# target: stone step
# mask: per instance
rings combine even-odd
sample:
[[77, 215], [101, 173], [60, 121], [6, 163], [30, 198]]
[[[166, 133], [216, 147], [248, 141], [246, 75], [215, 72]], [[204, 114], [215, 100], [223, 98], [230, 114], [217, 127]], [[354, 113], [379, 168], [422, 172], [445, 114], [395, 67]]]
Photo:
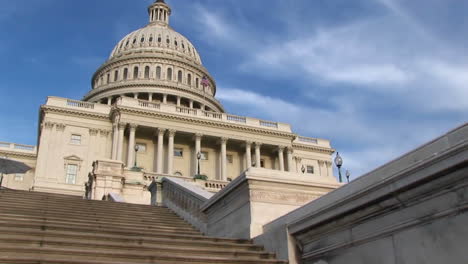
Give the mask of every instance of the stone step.
[[220, 240], [213, 238], [202, 240], [195, 239], [191, 240], [187, 238], [183, 237], [179, 239], [149, 236], [148, 237], [136, 235], [118, 235], [93, 233], [77, 232], [63, 231], [49, 230], [43, 231], [39, 229], [6, 227], [0, 226], [0, 235], [11, 236], [29, 236], [39, 238], [63, 238], [72, 239], [80, 241], [101, 242], [111, 242], [132, 245], [151, 246], [157, 244], [172, 246], [178, 246], [209, 249], [212, 248], [227, 248], [236, 250], [263, 251], [263, 247], [248, 243], [239, 243], [238, 241], [234, 241], [223, 239]]
[[172, 264], [177, 263], [181, 264], [190, 263], [219, 263], [234, 264], [243, 263], [247, 264], [260, 263], [286, 263], [286, 262], [270, 259], [264, 259], [240, 257], [218, 257], [196, 256], [186, 254], [185, 256], [176, 256], [163, 252], [156, 251], [149, 253], [144, 253], [134, 252], [130, 253], [120, 252], [104, 252], [100, 250], [69, 249], [46, 247], [39, 248], [24, 246], [15, 246], [5, 245], [0, 248], [0, 260], [9, 258], [13, 260], [16, 258], [32, 258], [41, 259], [41, 264], [44, 263], [43, 259], [68, 259], [72, 258], [75, 261], [93, 261], [119, 261], [125, 263], [143, 263]]
[[60, 232], [69, 231], [77, 233], [87, 233], [105, 235], [132, 236], [130, 237], [149, 237], [171, 239], [178, 240], [182, 239], [198, 241], [229, 242], [251, 244], [252, 242], [248, 240], [239, 239], [217, 238], [207, 237], [200, 234], [189, 234], [182, 232], [169, 232], [157, 229], [157, 227], [150, 231], [126, 230], [116, 228], [102, 227], [88, 228], [90, 227], [81, 227], [70, 225], [60, 225], [48, 223], [47, 225], [40, 223], [35, 223], [8, 221], [0, 220], [0, 226], [7, 228], [25, 228], [45, 231], [49, 232], [54, 231]]
[[71, 209], [78, 210], [93, 210], [106, 212], [113, 211], [122, 211], [129, 212], [133, 213], [137, 215], [154, 215], [158, 214], [167, 215], [173, 215], [172, 211], [166, 208], [162, 207], [155, 206], [149, 207], [143, 210], [134, 210], [127, 208], [121, 209], [123, 208], [112, 206], [116, 204], [111, 202], [106, 202], [108, 206], [99, 204], [95, 204], [90, 202], [85, 204], [79, 205], [75, 203], [71, 202], [46, 202], [36, 201], [32, 202], [27, 200], [23, 201], [12, 198], [0, 198], [0, 206], [21, 207], [34, 208], [38, 207], [43, 208], [56, 208], [65, 209], [71, 211]]
[[228, 248], [203, 248], [192, 246], [175, 245], [173, 246], [161, 244], [145, 245], [135, 245], [125, 244], [108, 241], [75, 240], [68, 238], [60, 238], [38, 237], [27, 235], [8, 235], [0, 234], [0, 247], [7, 246], [16, 246], [20, 247], [25, 246], [33, 248], [57, 248], [75, 250], [98, 250], [103, 253], [122, 253], [131, 254], [136, 253], [149, 255], [156, 251], [163, 252], [172, 256], [185, 256], [188, 254], [194, 256], [217, 257], [231, 258], [235, 257], [244, 258], [274, 259], [274, 254], [268, 253], [264, 251], [259, 251], [239, 250]]
[[109, 212], [94, 210], [72, 210], [69, 208], [65, 209], [59, 208], [48, 208], [34, 207], [20, 206], [0, 205], [0, 212], [6, 212], [10, 213], [15, 212], [20, 212], [23, 214], [30, 215], [59, 214], [71, 218], [88, 218], [89, 216], [98, 217], [102, 219], [106, 219], [110, 220], [114, 219], [118, 219], [122, 221], [128, 220], [129, 221], [141, 220], [150, 221], [158, 220], [163, 221], [165, 220], [171, 222], [178, 222], [183, 221], [174, 214], [170, 213], [164, 214], [156, 214], [152, 215], [148, 214], [144, 215], [137, 215], [130, 212], [120, 211], [107, 211]]
[[112, 222], [102, 221], [98, 219], [91, 219], [87, 221], [77, 221], [74, 219], [69, 219], [63, 218], [55, 219], [52, 217], [39, 217], [31, 216], [11, 215], [7, 215], [3, 213], [0, 213], [0, 221], [19, 222], [35, 223], [45, 225], [51, 224], [66, 225], [72, 225], [82, 227], [87, 227], [94, 228], [103, 226], [122, 229], [129, 230], [138, 230], [147, 232], [156, 229], [163, 231], [172, 231], [188, 233], [195, 234], [199, 234], [201, 233], [188, 225], [184, 223], [178, 224], [175, 223], [171, 224], [162, 224], [156, 221], [152, 224], [148, 224], [142, 225], [138, 223], [126, 223]]
[[98, 223], [94, 222], [89, 224], [81, 223], [77, 224], [72, 222], [47, 220], [37, 220], [9, 219], [2, 219], [0, 216], [0, 224], [20, 225], [20, 224], [32, 226], [40, 226], [43, 228], [47, 228], [62, 227], [73, 226], [74, 229], [78, 229], [93, 231], [99, 230], [110, 231], [116, 231], [129, 233], [133, 232], [138, 233], [158, 232], [174, 234], [197, 235], [201, 235], [201, 233], [197, 231], [184, 229], [184, 228], [175, 226], [171, 227], [160, 227], [156, 225], [154, 226], [139, 227], [137, 226], [132, 227], [113, 224], [113, 225], [102, 223]]

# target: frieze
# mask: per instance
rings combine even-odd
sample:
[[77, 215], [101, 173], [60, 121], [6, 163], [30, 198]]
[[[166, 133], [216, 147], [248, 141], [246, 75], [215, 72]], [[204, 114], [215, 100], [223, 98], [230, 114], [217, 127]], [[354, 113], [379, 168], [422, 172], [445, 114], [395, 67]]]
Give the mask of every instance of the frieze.
[[317, 199], [320, 195], [316, 193], [299, 193], [271, 191], [261, 190], [250, 190], [250, 201], [258, 202], [277, 203], [282, 204], [303, 205], [313, 200]]
[[63, 132], [65, 130], [66, 126], [65, 124], [61, 123], [56, 123], [56, 130], [60, 132]]
[[97, 129], [92, 128], [90, 129], [89, 130], [89, 134], [92, 136], [96, 136], [98, 134], [99, 130]]

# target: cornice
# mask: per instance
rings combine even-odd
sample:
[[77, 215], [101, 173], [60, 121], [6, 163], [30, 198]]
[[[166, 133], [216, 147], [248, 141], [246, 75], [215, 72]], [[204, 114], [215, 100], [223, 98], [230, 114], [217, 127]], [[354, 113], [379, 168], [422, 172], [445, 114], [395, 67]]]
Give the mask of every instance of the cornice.
[[168, 120], [175, 120], [188, 122], [215, 127], [240, 130], [241, 131], [251, 132], [264, 135], [266, 134], [285, 138], [293, 139], [295, 135], [293, 133], [277, 131], [246, 126], [239, 125], [228, 123], [212, 121], [213, 120], [207, 120], [195, 117], [182, 116], [163, 112], [153, 112], [127, 107], [118, 106], [117, 108], [119, 109], [121, 113], [134, 114], [145, 116], [162, 118]]
[[7, 155], [8, 158], [24, 158], [37, 159], [37, 153], [33, 153], [19, 152], [8, 150], [0, 149], [0, 153], [6, 155]]
[[75, 109], [64, 108], [45, 105], [43, 105], [42, 107], [41, 105], [41, 110], [45, 113], [51, 113], [51, 112], [55, 113], [59, 113], [70, 114], [74, 116], [82, 117], [86, 117], [96, 119], [103, 120], [109, 120], [109, 114], [96, 113], [77, 110]]
[[295, 143], [292, 144], [292, 145], [294, 149], [299, 149], [308, 151], [310, 150], [327, 154], [333, 154], [335, 151], [335, 149], [323, 147], [310, 145], [306, 145]]

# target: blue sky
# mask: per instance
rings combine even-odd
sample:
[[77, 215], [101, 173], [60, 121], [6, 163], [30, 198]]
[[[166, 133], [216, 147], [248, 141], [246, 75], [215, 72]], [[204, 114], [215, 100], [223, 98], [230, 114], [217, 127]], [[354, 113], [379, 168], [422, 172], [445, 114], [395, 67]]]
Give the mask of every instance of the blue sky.
[[[194, 43], [202, 57], [203, 62], [217, 81], [218, 89], [217, 96], [231, 113], [290, 123], [296, 132], [306, 136], [330, 139], [334, 147], [344, 156], [344, 166], [356, 177], [467, 121], [468, 111], [468, 0], [333, 0], [321, 1], [299, 0], [256, 0], [248, 1], [230, 0], [167, 0], [173, 9], [170, 25]], [[90, 89], [90, 79], [95, 70], [106, 60], [115, 44], [128, 33], [145, 25], [147, 21], [146, 7], [153, 1], [147, 0], [0, 0], [0, 88], [2, 96], [0, 107], [0, 141], [36, 144], [38, 111], [48, 95], [79, 99]]]

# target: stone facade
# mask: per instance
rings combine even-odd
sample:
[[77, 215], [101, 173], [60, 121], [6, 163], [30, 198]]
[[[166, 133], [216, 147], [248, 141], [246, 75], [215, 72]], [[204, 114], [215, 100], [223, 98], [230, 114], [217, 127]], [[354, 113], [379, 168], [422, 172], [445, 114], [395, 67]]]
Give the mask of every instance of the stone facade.
[[[37, 164], [34, 174], [34, 181], [28, 181], [27, 189], [76, 195], [84, 195], [84, 184], [89, 181], [89, 174], [93, 169], [93, 162], [111, 160], [121, 162], [124, 168], [124, 180], [135, 166], [142, 170], [141, 178], [136, 181], [146, 184], [148, 179], [159, 179], [165, 176], [172, 176], [190, 179], [197, 173], [200, 165], [200, 174], [206, 175], [211, 182], [205, 186], [207, 190], [217, 191], [250, 167], [264, 168], [274, 171], [292, 173], [303, 173], [310, 180], [317, 178], [336, 184], [331, 164], [331, 155], [334, 151], [328, 140], [300, 136], [293, 132], [289, 124], [275, 122], [225, 113], [223, 106], [215, 97], [217, 89], [215, 80], [203, 66], [198, 52], [190, 41], [169, 27], [170, 7], [163, 1], [157, 1], [149, 7], [149, 25], [129, 34], [118, 43], [107, 60], [92, 77], [92, 90], [80, 101], [50, 96], [40, 110]], [[139, 197], [131, 198], [126, 201], [142, 203]]]

